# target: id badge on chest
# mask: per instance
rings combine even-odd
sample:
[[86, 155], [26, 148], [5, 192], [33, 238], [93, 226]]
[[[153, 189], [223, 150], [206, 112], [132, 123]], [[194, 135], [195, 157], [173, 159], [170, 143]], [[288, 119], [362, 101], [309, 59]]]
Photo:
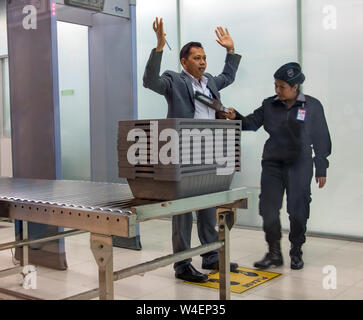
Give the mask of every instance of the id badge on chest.
[[300, 108], [299, 108], [297, 113], [297, 117], [296, 119], [303, 122], [305, 121], [306, 113], [306, 109]]

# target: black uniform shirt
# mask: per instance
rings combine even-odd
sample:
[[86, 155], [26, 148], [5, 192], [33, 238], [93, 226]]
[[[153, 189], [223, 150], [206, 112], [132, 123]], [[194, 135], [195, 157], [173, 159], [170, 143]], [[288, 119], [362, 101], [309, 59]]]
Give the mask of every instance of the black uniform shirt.
[[265, 142], [262, 158], [265, 160], [275, 160], [289, 162], [293, 162], [299, 157], [312, 156], [312, 148], [314, 151], [314, 162], [316, 170], [315, 177], [326, 177], [326, 172], [329, 165], [327, 158], [331, 152], [331, 140], [322, 105], [319, 100], [307, 95], [300, 93], [294, 105], [289, 108], [275, 95], [264, 100], [261, 107], [257, 109], [251, 114], [244, 117], [236, 111], [236, 120], [242, 120], [242, 130], [251, 130], [256, 131], [263, 125], [265, 130], [270, 135], [269, 139]]

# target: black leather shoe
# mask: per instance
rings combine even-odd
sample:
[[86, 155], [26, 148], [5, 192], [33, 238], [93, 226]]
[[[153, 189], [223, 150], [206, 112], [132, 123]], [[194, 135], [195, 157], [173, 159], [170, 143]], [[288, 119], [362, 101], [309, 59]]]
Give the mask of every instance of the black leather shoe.
[[254, 263], [254, 267], [261, 269], [266, 269], [272, 266], [275, 267], [281, 266], [283, 263], [282, 256], [276, 256], [268, 252], [263, 259]]
[[202, 282], [206, 282], [208, 278], [208, 276], [198, 271], [190, 264], [189, 264], [184, 268], [183, 272], [175, 273], [175, 277], [186, 281], [202, 283]]
[[254, 267], [258, 268], [259, 269], [266, 269], [272, 266], [277, 267], [282, 265], [283, 264], [283, 260], [281, 252], [280, 244], [281, 243], [277, 242], [275, 243], [269, 244], [269, 251], [262, 260], [258, 261], [254, 263]]
[[295, 270], [299, 270], [303, 268], [304, 264], [302, 257], [303, 251], [302, 253], [301, 246], [295, 245], [292, 244], [291, 247], [290, 251], [291, 265], [290, 264], [291, 269]]
[[[219, 270], [219, 263], [217, 260], [216, 262], [208, 264], [203, 263], [202, 265], [202, 269], [215, 270]], [[238, 264], [233, 262], [231, 262], [230, 265], [230, 270], [231, 272], [235, 271], [238, 267]]]
[[301, 255], [292, 255], [291, 258], [291, 269], [295, 270], [299, 270], [303, 268], [304, 264], [304, 263], [302, 259]]

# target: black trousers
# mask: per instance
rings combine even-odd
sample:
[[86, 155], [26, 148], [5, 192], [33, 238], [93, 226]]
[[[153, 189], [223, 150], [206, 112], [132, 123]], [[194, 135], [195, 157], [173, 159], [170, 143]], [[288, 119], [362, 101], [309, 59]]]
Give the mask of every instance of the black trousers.
[[265, 238], [268, 243], [272, 243], [281, 239], [280, 209], [282, 208], [283, 197], [286, 190], [287, 199], [287, 211], [289, 215], [290, 227], [289, 239], [292, 246], [299, 248], [305, 241], [306, 225], [310, 213], [311, 191], [311, 182], [313, 174], [313, 161], [311, 156], [303, 156], [294, 163], [290, 165], [277, 161], [262, 160], [261, 190], [259, 206], [260, 214], [263, 219], [263, 229], [265, 233]]
[[[191, 234], [193, 222], [193, 217], [191, 212], [184, 214], [173, 216], [172, 221], [172, 236], [173, 252], [175, 253], [189, 249], [191, 246]], [[196, 211], [198, 236], [202, 245], [213, 242], [218, 241], [218, 233], [216, 230], [216, 208], [209, 208], [202, 210]], [[214, 250], [201, 255], [203, 262], [208, 264], [218, 261], [218, 250]], [[186, 265], [190, 264], [192, 260], [191, 258], [177, 262], [173, 265], [176, 272], [182, 272]]]

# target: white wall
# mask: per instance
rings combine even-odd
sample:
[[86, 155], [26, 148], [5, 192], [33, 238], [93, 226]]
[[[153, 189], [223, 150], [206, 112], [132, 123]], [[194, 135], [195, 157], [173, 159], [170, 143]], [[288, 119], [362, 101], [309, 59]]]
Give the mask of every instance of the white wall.
[[0, 56], [3, 55], [7, 55], [8, 51], [7, 44], [7, 39], [6, 20], [6, 12], [5, 8], [6, 2], [4, 1], [0, 1]]
[[2, 137], [0, 140], [0, 176], [8, 177], [12, 177], [13, 176], [12, 169], [12, 165], [11, 144], [11, 138], [7, 137]]
[[[2, 108], [2, 114], [0, 118], [2, 122], [0, 126], [1, 127], [0, 148], [0, 176], [12, 176], [12, 163], [11, 150], [10, 127], [9, 92], [8, 66], [7, 59], [3, 59], [1, 67], [0, 75], [1, 79], [0, 82], [2, 86], [1, 99], [0, 104]], [[0, 4], [0, 56], [6, 55], [8, 54], [7, 41], [6, 18], [5, 1], [1, 1]]]
[[326, 188], [320, 190], [314, 185], [313, 191], [312, 214], [309, 223], [309, 230], [340, 234], [347, 234], [359, 237], [363, 237], [363, 216], [361, 207], [363, 196], [362, 186], [363, 178], [362, 160], [363, 156], [361, 140], [363, 136], [363, 107], [362, 84], [363, 65], [362, 61], [363, 51], [362, 33], [363, 27], [363, 0], [303, 0], [303, 62], [307, 80], [303, 91], [320, 99], [324, 107], [332, 139], [332, 154], [330, 158]]
[[[333, 152], [329, 159], [331, 164], [328, 170], [328, 181], [325, 189], [318, 189], [313, 180], [311, 213], [307, 230], [318, 233], [362, 237], [363, 217], [360, 208], [360, 201], [363, 197], [361, 185], [363, 181], [362, 154], [360, 143], [363, 127], [363, 99], [361, 95], [363, 43], [361, 38], [363, 7], [363, 0], [302, 0], [303, 68], [306, 78], [304, 85], [304, 92], [316, 97], [323, 103], [333, 143]], [[287, 0], [197, 0], [181, 0], [181, 41], [182, 45], [189, 41], [200, 41], [204, 46], [207, 56], [208, 66], [207, 71], [213, 74], [219, 73], [223, 66], [225, 50], [216, 43], [214, 31], [216, 26], [228, 27], [229, 31], [235, 42], [236, 51], [243, 56], [235, 83], [222, 91], [222, 102], [228, 106], [233, 106], [243, 114], [248, 114], [260, 105], [263, 99], [274, 94], [273, 72], [285, 62], [297, 61], [297, 1]], [[156, 45], [151, 23], [155, 16], [161, 16], [165, 18], [169, 42], [173, 43], [177, 20], [173, 17], [175, 13], [176, 1], [167, 0], [159, 1], [138, 0], [138, 41], [139, 118], [162, 118], [166, 116], [166, 103], [164, 98], [142, 87], [141, 79], [150, 50]], [[261, 167], [260, 163], [263, 145], [268, 135], [261, 128], [257, 133], [242, 132], [242, 172], [236, 175], [232, 186], [249, 186], [249, 210], [241, 210], [237, 223], [245, 225], [261, 226], [262, 221], [258, 214], [258, 201]], [[165, 47], [162, 71], [168, 68], [177, 70], [177, 52], [170, 53]], [[287, 229], [290, 225], [284, 204], [281, 214], [283, 228]], [[334, 22], [331, 12], [332, 8], [326, 5], [333, 5], [336, 9], [336, 30], [330, 27]]]
[[176, 1], [170, 0], [137, 0], [136, 12], [137, 26], [137, 63], [138, 75], [137, 79], [138, 83], [138, 119], [161, 119], [166, 118], [167, 110], [167, 105], [163, 96], [156, 94], [150, 90], [144, 89], [142, 79], [146, 63], [152, 49], [156, 47], [156, 37], [152, 25], [156, 17], [163, 17], [166, 36], [168, 42], [172, 49], [171, 51], [165, 46], [163, 55], [162, 66], [162, 70], [170, 69], [176, 71], [179, 57], [177, 38], [177, 14]]
[[90, 112], [89, 89], [89, 62], [88, 27], [62, 22], [57, 22], [58, 42], [59, 95], [60, 101], [61, 148], [62, 166], [62, 173], [63, 179], [80, 180], [90, 180]]

